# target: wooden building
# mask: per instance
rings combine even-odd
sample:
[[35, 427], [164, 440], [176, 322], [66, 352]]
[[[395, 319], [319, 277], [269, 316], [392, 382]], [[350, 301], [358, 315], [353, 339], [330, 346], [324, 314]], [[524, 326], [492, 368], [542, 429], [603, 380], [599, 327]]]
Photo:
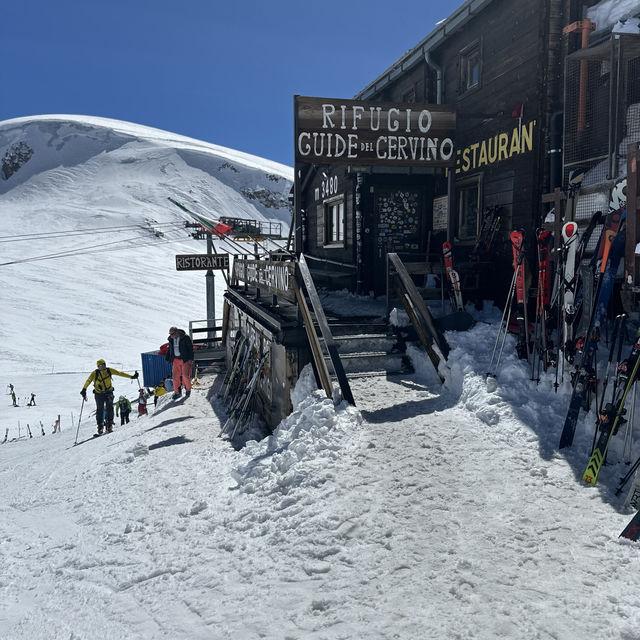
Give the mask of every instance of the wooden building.
[[445, 167], [453, 167], [456, 158], [452, 136], [455, 125], [453, 110], [449, 106], [397, 101], [357, 101], [295, 96], [296, 172], [295, 192], [296, 224], [296, 252], [305, 254], [309, 260], [311, 273], [318, 283], [336, 288], [346, 288], [361, 293], [386, 294], [386, 254], [395, 252], [407, 260], [425, 263], [434, 224], [433, 203], [437, 193], [446, 192]]
[[[333, 396], [325, 359], [329, 354], [344, 397], [351, 395], [336, 352], [357, 338], [347, 334], [341, 346], [332, 337], [317, 295], [311, 312], [308, 307], [315, 286], [386, 297], [388, 310], [399, 296], [422, 343], [435, 365], [448, 350], [420, 295], [441, 295], [435, 286], [441, 273], [442, 242], [451, 242], [466, 301], [505, 300], [512, 273], [511, 229], [524, 229], [526, 247], [534, 263], [535, 233], [544, 224], [558, 232], [565, 216], [586, 221], [596, 209], [606, 210], [619, 178], [629, 173], [629, 206], [625, 285], [630, 310], [640, 310], [640, 263], [634, 249], [640, 241], [640, 226], [636, 221], [640, 195], [637, 167], [640, 156], [640, 34], [614, 34], [608, 24], [600, 28], [587, 19], [594, 0], [533, 0], [524, 4], [505, 0], [469, 0], [352, 99], [294, 96], [295, 160], [293, 253], [258, 260], [237, 260], [227, 295], [228, 363], [234, 365], [234, 345], [250, 345], [255, 366], [264, 368], [256, 398], [267, 423], [273, 427], [291, 410], [289, 393], [305, 363], [313, 363], [319, 386]], [[565, 210], [569, 173], [579, 167], [585, 172], [575, 208]], [[355, 319], [354, 326], [362, 333], [365, 320]], [[317, 342], [322, 331], [324, 347]]]
[[[443, 105], [455, 112], [455, 166], [449, 170], [428, 167], [344, 164], [301, 164], [305, 159], [297, 156], [296, 250], [308, 254], [313, 272], [329, 286], [346, 286], [363, 293], [384, 294], [384, 253], [390, 251], [421, 257], [432, 264], [439, 262], [442, 242], [451, 241], [468, 299], [502, 298], [508, 287], [511, 253], [507, 234], [513, 229], [524, 229], [527, 251], [533, 256], [536, 230], [544, 224], [552, 207], [564, 208], [564, 201], [543, 196], [566, 186], [570, 170], [578, 166], [586, 170], [586, 180], [575, 212], [576, 220], [587, 219], [596, 208], [606, 209], [611, 188], [626, 169], [628, 143], [640, 140], [637, 109], [638, 65], [638, 34], [613, 35], [609, 24], [600, 29], [587, 20], [588, 10], [597, 2], [586, 0], [537, 0], [516, 4], [507, 0], [470, 0], [354, 97], [364, 105], [399, 104], [403, 110], [415, 105]], [[479, 235], [488, 214], [499, 217], [499, 229], [489, 244]]]

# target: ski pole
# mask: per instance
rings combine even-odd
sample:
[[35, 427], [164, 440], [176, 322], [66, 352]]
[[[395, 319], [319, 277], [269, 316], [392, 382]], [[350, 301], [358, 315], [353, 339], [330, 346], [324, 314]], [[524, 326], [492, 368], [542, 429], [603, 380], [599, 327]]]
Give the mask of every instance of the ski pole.
[[[516, 287], [516, 282], [519, 274], [520, 264], [514, 273], [512, 288], [508, 301], [508, 311], [499, 353], [495, 365], [496, 375], [500, 363], [508, 333], [508, 329], [511, 316], [514, 296]], [[492, 356], [492, 363], [493, 361], [493, 354]], [[495, 346], [494, 351], [495, 353]]]
[[[608, 384], [610, 369], [617, 339], [620, 339], [620, 349], [622, 342], [622, 324], [627, 314], [621, 314], [615, 317], [607, 364], [600, 401], [600, 406], [603, 407], [604, 405], [606, 391]], [[620, 357], [618, 356], [618, 362]]]
[[625, 435], [623, 449], [623, 461], [627, 464], [629, 464], [631, 460], [631, 455], [633, 440], [633, 426], [635, 419], [635, 410], [637, 391], [637, 385], [635, 385], [631, 400], [630, 415], [625, 427]]
[[85, 402], [86, 399], [83, 397], [81, 408], [79, 416], [78, 424], [75, 442], [74, 441], [74, 446], [78, 444], [78, 437], [79, 431], [82, 415], [82, 413]]
[[[510, 309], [512, 301], [514, 289], [515, 288], [516, 273], [514, 269], [514, 272], [510, 286], [507, 301], [504, 308], [501, 320], [500, 327], [493, 350], [491, 358], [489, 365], [489, 371], [487, 375], [492, 376], [491, 369], [493, 363], [498, 343], [499, 343], [501, 333], [504, 327], [505, 317], [507, 313], [507, 309], [509, 309], [509, 317], [510, 315]], [[507, 329], [508, 327], [508, 319], [507, 321]]]
[[621, 478], [619, 485], [615, 492], [615, 496], [619, 495], [626, 484], [631, 478], [634, 474], [640, 465], [640, 456], [634, 463], [625, 476]]

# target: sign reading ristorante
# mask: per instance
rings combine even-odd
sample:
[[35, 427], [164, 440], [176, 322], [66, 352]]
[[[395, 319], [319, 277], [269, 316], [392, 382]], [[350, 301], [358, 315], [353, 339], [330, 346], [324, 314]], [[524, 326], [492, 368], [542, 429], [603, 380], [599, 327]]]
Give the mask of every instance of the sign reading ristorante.
[[294, 96], [295, 137], [295, 161], [317, 164], [332, 163], [368, 165], [435, 166], [451, 166], [455, 160], [453, 136], [455, 128], [455, 113], [450, 106], [413, 103], [389, 103]]
[[178, 254], [175, 256], [176, 262], [176, 270], [207, 270], [211, 269], [226, 270], [229, 268], [229, 254]]

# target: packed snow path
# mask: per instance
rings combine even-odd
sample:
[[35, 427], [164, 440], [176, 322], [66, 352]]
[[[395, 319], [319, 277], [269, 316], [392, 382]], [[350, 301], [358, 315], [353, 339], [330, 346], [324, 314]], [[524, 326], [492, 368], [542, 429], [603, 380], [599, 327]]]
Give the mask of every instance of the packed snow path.
[[[484, 379], [470, 369], [458, 350], [449, 386], [442, 388], [422, 375], [352, 380], [358, 411], [344, 404], [337, 409], [303, 378], [295, 395], [296, 410], [272, 437], [236, 452], [217, 435], [224, 417], [210, 380], [185, 402], [162, 401], [154, 414], [74, 447], [73, 432], [9, 443], [0, 448], [0, 551], [0, 637], [13, 640], [55, 638], [316, 639], [521, 638], [639, 638], [640, 614], [637, 595], [640, 578], [640, 547], [616, 538], [629, 517], [602, 499], [602, 492], [581, 487], [568, 460], [557, 454], [540, 456], [548, 448], [497, 390], [488, 393]], [[540, 412], [546, 397], [531, 401], [531, 410]], [[94, 425], [85, 423], [80, 440], [89, 437]]]

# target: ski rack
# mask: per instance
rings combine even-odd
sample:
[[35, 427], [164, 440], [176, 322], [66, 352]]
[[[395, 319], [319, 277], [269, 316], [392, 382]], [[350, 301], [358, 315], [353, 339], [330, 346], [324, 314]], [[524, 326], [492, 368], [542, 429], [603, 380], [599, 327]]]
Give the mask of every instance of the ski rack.
[[[336, 342], [332, 335], [314, 283], [303, 253], [301, 253], [296, 263], [296, 276], [294, 280], [294, 289], [313, 356], [320, 383], [329, 399], [333, 397], [333, 390], [330, 375], [322, 350], [322, 346], [315, 327], [311, 313], [313, 311], [340, 387], [343, 399], [355, 407], [355, 403], [348, 380], [338, 353]], [[305, 292], [311, 303], [311, 310], [306, 302]]]
[[[400, 297], [402, 302], [423, 346], [442, 381], [445, 381], [438, 369], [441, 359], [433, 347], [434, 343], [446, 362], [450, 349], [446, 340], [436, 327], [432, 316], [418, 291], [405, 266], [397, 253], [387, 253], [388, 261], [399, 277], [401, 286]], [[390, 296], [389, 290], [386, 296]]]

